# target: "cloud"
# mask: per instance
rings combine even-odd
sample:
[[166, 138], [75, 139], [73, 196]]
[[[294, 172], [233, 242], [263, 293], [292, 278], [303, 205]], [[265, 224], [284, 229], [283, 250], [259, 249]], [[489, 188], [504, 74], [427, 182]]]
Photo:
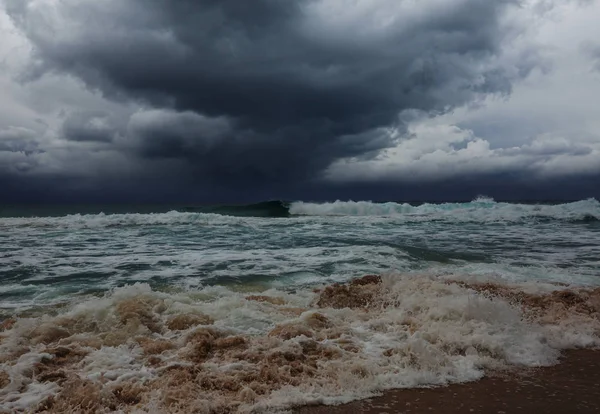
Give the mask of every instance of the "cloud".
[[12, 127], [0, 130], [0, 151], [9, 152], [32, 152], [36, 145], [35, 138], [36, 132], [25, 128]]
[[[450, 3], [431, 0], [417, 7], [406, 2], [375, 1], [366, 6], [338, 0], [281, 2], [269, 0], [258, 1], [251, 12], [232, 1], [218, 2], [111, 1], [99, 3], [90, 1], [34, 2], [9, 1], [9, 10], [34, 45], [37, 64], [30, 71], [31, 76], [54, 71], [73, 74], [112, 97], [139, 98], [160, 106], [171, 103], [179, 110], [193, 110], [209, 116], [229, 115], [264, 131], [324, 117], [350, 133], [392, 122], [401, 109], [441, 110], [471, 100], [481, 93], [508, 92], [519, 68], [502, 66], [494, 58], [501, 53], [502, 42], [511, 34], [501, 20], [511, 1], [489, 2], [478, 0], [466, 0]], [[55, 36], [46, 36], [48, 27], [55, 32]]]
[[[502, 61], [503, 46], [519, 31], [507, 24], [507, 15], [518, 3], [514, 1], [462, 0], [450, 3], [434, 0], [418, 3], [378, 0], [364, 4], [341, 0], [284, 2], [269, 0], [256, 1], [250, 9], [235, 1], [115, 1], [67, 0], [63, 2], [8, 0], [7, 11], [32, 44], [34, 59], [27, 72], [29, 82], [49, 73], [68, 74], [84, 81], [88, 88], [116, 101], [137, 102], [154, 109], [132, 116], [128, 130], [129, 150], [138, 149], [138, 157], [177, 157], [193, 167], [193, 172], [210, 178], [222, 173], [230, 181], [250, 179], [282, 181], [311, 179], [337, 159], [352, 156], [370, 156], [393, 143], [385, 128], [404, 128], [397, 115], [408, 108], [436, 114], [495, 93], [508, 94], [514, 81], [526, 75], [535, 65], [535, 61]], [[66, 140], [110, 142], [117, 133], [106, 116], [86, 112], [71, 114], [62, 127]]]
[[117, 136], [117, 130], [109, 113], [98, 111], [79, 111], [70, 114], [63, 123], [62, 128], [62, 134], [65, 139], [75, 141], [110, 142]]
[[519, 146], [500, 148], [492, 148], [489, 141], [476, 136], [473, 131], [446, 124], [432, 124], [425, 119], [411, 123], [408, 135], [393, 148], [383, 150], [376, 159], [364, 160], [349, 158], [333, 163], [324, 174], [329, 181], [338, 183], [357, 182], [388, 182], [393, 181], [402, 183], [435, 181], [441, 179], [456, 179], [460, 177], [502, 175], [506, 178], [542, 181], [557, 177], [589, 175], [600, 175], [600, 140], [591, 140], [587, 142], [579, 142], [559, 135], [543, 134], [534, 138], [530, 143]]
[[21, 128], [11, 127], [13, 128], [0, 129], [0, 173], [11, 174], [27, 172], [36, 166], [36, 161], [33, 155], [41, 152], [39, 145], [36, 139], [36, 132], [25, 128]]
[[[575, 40], [550, 38], [561, 17], [573, 15], [574, 2], [500, 0], [420, 1], [375, 0], [363, 3], [349, 0], [256, 0], [250, 9], [239, 1], [89, 0], [4, 0], [5, 10], [10, 19], [0, 18], [0, 30], [11, 32], [0, 41], [0, 51], [11, 57], [7, 75], [0, 74], [0, 82], [10, 98], [0, 96], [0, 109], [9, 108], [17, 117], [0, 115], [0, 129], [26, 128], [33, 133], [0, 145], [0, 154], [10, 158], [10, 180], [69, 181], [76, 188], [105, 188], [105, 194], [128, 194], [188, 188], [210, 195], [252, 193], [260, 198], [355, 184], [417, 181], [430, 182], [474, 174], [502, 176], [550, 176], [552, 172], [592, 174], [598, 148], [593, 134], [564, 129], [569, 119], [592, 119], [587, 110], [577, 112], [554, 102], [542, 93], [549, 86], [526, 86], [561, 73], [562, 57], [556, 50], [560, 41], [571, 48]], [[582, 97], [593, 92], [583, 81], [569, 91], [571, 108], [589, 106]], [[523, 85], [535, 102], [522, 99]]]
[[582, 45], [582, 49], [585, 55], [591, 59], [594, 71], [600, 71], [600, 44], [595, 43], [591, 42], [587, 42]]

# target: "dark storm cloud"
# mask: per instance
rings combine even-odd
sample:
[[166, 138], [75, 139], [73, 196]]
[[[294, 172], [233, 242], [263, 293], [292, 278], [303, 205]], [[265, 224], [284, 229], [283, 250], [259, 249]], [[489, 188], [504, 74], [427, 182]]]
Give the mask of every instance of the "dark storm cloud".
[[[535, 60], [522, 59], [522, 66], [500, 65], [496, 59], [511, 32], [503, 22], [504, 12], [517, 1], [462, 0], [442, 5], [427, 4], [414, 14], [404, 3], [379, 2], [384, 7], [376, 19], [370, 11], [351, 13], [356, 4], [331, 0], [329, 10], [316, 0], [281, 1], [275, 0], [238, 1], [142, 0], [92, 2], [68, 0], [56, 4], [54, 10], [44, 10], [25, 0], [6, 0], [8, 12], [34, 45], [35, 65], [30, 66], [29, 79], [50, 72], [66, 73], [82, 79], [88, 87], [116, 100], [138, 101], [151, 108], [132, 115], [123, 137], [115, 138], [117, 131], [108, 118], [88, 113], [73, 114], [64, 122], [63, 131], [66, 139], [77, 141], [119, 141], [115, 144], [133, 158], [179, 160], [195, 180], [244, 186], [250, 183], [297, 183], [315, 178], [336, 159], [348, 157], [372, 157], [395, 141], [385, 128], [404, 128], [397, 115], [403, 110], [414, 109], [431, 114], [445, 111], [491, 93], [509, 93], [514, 79], [526, 75], [535, 65]], [[384, 22], [381, 12], [393, 18]]]
[[[5, 178], [21, 174], [27, 173], [36, 167], [39, 163], [36, 156], [43, 155], [43, 151], [40, 147], [36, 132], [25, 128], [20, 128], [12, 127], [10, 128], [0, 129], [0, 179], [6, 176]], [[10, 188], [5, 185], [5, 189]], [[9, 200], [9, 197], [4, 198]]]
[[36, 152], [38, 148], [38, 143], [36, 140], [36, 132], [23, 128], [14, 128], [9, 128], [0, 130], [0, 152], [20, 152], [28, 154]]
[[115, 138], [117, 131], [114, 122], [109, 113], [98, 111], [79, 111], [68, 115], [62, 126], [62, 132], [65, 139], [75, 141], [110, 142]]
[[599, 71], [600, 73], [600, 44], [594, 43], [587, 43], [582, 46], [583, 51], [587, 54], [592, 61], [594, 70]]
[[134, 114], [129, 123], [125, 145], [127, 149], [150, 160], [163, 159], [177, 159], [187, 161], [190, 174], [206, 177], [216, 177], [218, 181], [229, 186], [237, 184], [245, 185], [249, 182], [267, 182], [271, 184], [303, 179], [311, 172], [319, 171], [330, 163], [332, 154], [339, 156], [367, 156], [390, 144], [390, 134], [381, 130], [371, 130], [355, 135], [339, 135], [333, 122], [323, 119], [310, 120], [303, 124], [303, 128], [293, 125], [271, 130], [268, 134], [238, 125], [238, 122], [223, 117], [209, 118], [193, 112], [177, 112], [162, 110], [154, 110]]

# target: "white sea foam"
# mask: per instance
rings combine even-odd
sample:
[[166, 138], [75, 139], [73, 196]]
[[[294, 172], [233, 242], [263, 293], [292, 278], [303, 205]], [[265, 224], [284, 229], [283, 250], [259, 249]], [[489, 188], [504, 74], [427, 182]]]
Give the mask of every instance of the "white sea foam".
[[58, 217], [18, 217], [0, 218], [0, 227], [4, 226], [9, 227], [49, 227], [82, 229], [89, 228], [120, 227], [152, 225], [152, 226], [169, 225], [194, 225], [198, 226], [207, 225], [232, 224], [241, 223], [241, 219], [214, 214], [194, 213], [171, 211], [167, 213], [158, 213], [142, 214], [138, 213], [124, 214], [77, 214]]
[[406, 203], [375, 203], [367, 201], [338, 201], [330, 203], [316, 203], [296, 202], [291, 204], [290, 209], [291, 214], [310, 216], [375, 216], [402, 217], [407, 221], [440, 220], [477, 222], [498, 221], [517, 221], [529, 219], [542, 218], [562, 220], [580, 220], [588, 218], [600, 219], [600, 202], [594, 199], [590, 199], [571, 203], [555, 205], [534, 205], [503, 203], [496, 203], [492, 198], [480, 197], [469, 203], [424, 204], [416, 207]]
[[310, 403], [338, 403], [371, 396], [387, 389], [477, 380], [489, 370], [511, 367], [547, 366], [556, 363], [561, 349], [600, 345], [600, 323], [595, 312], [600, 311], [600, 292], [577, 292], [560, 297], [561, 286], [534, 283], [477, 285], [459, 277], [422, 275], [389, 275], [379, 285], [375, 282], [326, 289], [319, 293], [309, 289], [289, 293], [272, 289], [253, 297], [218, 286], [180, 293], [156, 292], [143, 283], [116, 289], [102, 298], [93, 298], [66, 309], [59, 315], [21, 318], [2, 335], [0, 373], [7, 373], [11, 384], [0, 391], [0, 405], [14, 411], [31, 410], [50, 395], [55, 395], [53, 411], [71, 409], [80, 389], [76, 381], [84, 384], [97, 413], [126, 408], [133, 402], [143, 412], [161, 411], [186, 412], [203, 409], [230, 409], [236, 412], [259, 412]]
[[[599, 217], [596, 199], [555, 206], [510, 205], [479, 197], [471, 203], [419, 206], [365, 203], [291, 204], [291, 213], [303, 215], [285, 218], [228, 217], [214, 214], [184, 213], [69, 216], [57, 218], [0, 218], [0, 232], [9, 242], [0, 254], [0, 270], [4, 278], [0, 320], [15, 312], [21, 316], [0, 338], [0, 383], [11, 382], [0, 391], [0, 407], [25, 412], [55, 396], [54, 412], [79, 412], [71, 406], [84, 394], [95, 412], [127, 411], [137, 404], [137, 412], [188, 412], [217, 409], [243, 412], [286, 409], [295, 404], [343, 402], [376, 394], [385, 389], [475, 380], [491, 369], [553, 364], [562, 348], [600, 346], [598, 317], [585, 312], [595, 305], [573, 285], [586, 309], [562, 301], [556, 292], [566, 288], [555, 283], [597, 286], [598, 227], [565, 222]], [[339, 308], [323, 302], [313, 288], [369, 273], [386, 273], [383, 289], [358, 308]], [[544, 312], [536, 313], [523, 306], [512, 292], [538, 297]], [[484, 292], [470, 286], [486, 281], [496, 288]]]
[[[595, 198], [565, 204], [545, 205], [500, 203], [486, 197], [479, 197], [469, 203], [454, 203], [426, 204], [415, 206], [405, 203], [375, 203], [368, 201], [338, 201], [327, 203], [294, 202], [290, 204], [289, 210], [292, 215], [312, 217], [317, 227], [320, 222], [314, 220], [317, 216], [339, 216], [386, 217], [404, 221], [413, 221], [446, 220], [456, 222], [479, 222], [502, 221], [511, 222], [536, 219], [579, 220], [591, 219], [600, 220], [600, 203]], [[94, 214], [84, 215], [78, 214], [61, 217], [16, 217], [0, 218], [0, 228], [29, 227], [39, 227], [81, 229], [142, 226], [240, 226], [249, 227], [266, 225], [265, 220], [258, 217], [234, 217], [220, 214], [171, 211], [167, 213], [136, 214]]]
[[[246, 218], [176, 212], [165, 214], [77, 216], [54, 218], [0, 219], [0, 232], [10, 242], [0, 254], [0, 276], [5, 283], [1, 289], [0, 315], [30, 307], [64, 303], [74, 295], [104, 291], [128, 283], [141, 282], [177, 288], [199, 288], [206, 285], [223, 284], [230, 286], [293, 289], [314, 283], [343, 282], [349, 278], [369, 273], [430, 271], [482, 275], [499, 274], [508, 281], [541, 280], [597, 284], [598, 227], [558, 222], [537, 224], [533, 221], [511, 225], [496, 220], [519, 206], [499, 206], [488, 200], [482, 202], [486, 207], [425, 214], [382, 216], [306, 216], [287, 218]], [[591, 200], [552, 208], [576, 211], [590, 211], [598, 202]], [[483, 220], [488, 212], [492, 225], [447, 225], [462, 220]], [[411, 221], [419, 221], [418, 225], [405, 225]], [[8, 225], [19, 221], [24, 226]], [[196, 217], [208, 217], [207, 222]], [[130, 226], [122, 223], [138, 223]]]

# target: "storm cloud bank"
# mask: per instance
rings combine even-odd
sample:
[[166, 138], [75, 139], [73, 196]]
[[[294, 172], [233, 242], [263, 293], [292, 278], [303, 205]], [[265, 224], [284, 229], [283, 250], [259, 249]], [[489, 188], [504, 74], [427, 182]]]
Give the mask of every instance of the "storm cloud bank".
[[165, 0], [71, 0], [55, 1], [5, 0], [5, 10], [17, 32], [25, 38], [32, 50], [17, 75], [21, 83], [30, 86], [50, 77], [73, 79], [94, 96], [107, 102], [103, 108], [69, 106], [60, 110], [55, 127], [41, 132], [11, 125], [0, 127], [0, 173], [5, 181], [71, 180], [76, 188], [101, 186], [116, 193], [123, 183], [161, 188], [200, 188], [206, 193], [255, 191], [265, 195], [336, 186], [347, 187], [355, 183], [431, 182], [473, 174], [544, 174], [544, 168], [532, 168], [532, 159], [561, 163], [555, 155], [585, 156], [593, 160], [568, 173], [594, 174], [595, 147], [552, 136], [551, 142], [539, 139], [517, 148], [496, 149], [465, 126], [434, 130], [419, 126], [421, 120], [448, 115], [456, 108], [476, 105], [492, 96], [510, 96], [513, 86], [536, 70], [547, 70], [547, 62], [531, 44], [518, 44], [529, 22], [519, 18], [523, 4], [517, 1], [457, 0], [398, 1], [296, 0], [217, 1]]

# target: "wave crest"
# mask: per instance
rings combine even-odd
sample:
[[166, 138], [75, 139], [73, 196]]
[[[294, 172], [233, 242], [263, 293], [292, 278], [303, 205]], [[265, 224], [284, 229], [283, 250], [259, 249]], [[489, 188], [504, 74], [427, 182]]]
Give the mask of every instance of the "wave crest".
[[76, 214], [59, 217], [10, 217], [0, 218], [0, 227], [53, 227], [86, 228], [141, 226], [196, 225], [248, 225], [266, 218], [286, 218], [311, 217], [316, 220], [320, 217], [385, 217], [401, 222], [424, 222], [431, 221], [487, 223], [494, 222], [548, 221], [556, 220], [583, 223], [600, 222], [600, 202], [594, 199], [554, 205], [501, 203], [487, 197], [479, 197], [470, 202], [462, 203], [424, 204], [416, 206], [406, 203], [376, 203], [368, 201], [338, 201], [326, 203], [295, 202], [288, 204], [278, 201], [243, 206], [188, 208], [183, 211], [174, 210], [166, 213], [94, 214]]
[[532, 219], [578, 221], [589, 221], [600, 220], [600, 202], [594, 199], [590, 199], [571, 203], [552, 205], [498, 203], [488, 197], [479, 197], [471, 202], [463, 203], [424, 204], [416, 206], [406, 203], [375, 203], [367, 201], [338, 201], [330, 203], [315, 203], [295, 202], [290, 205], [290, 213], [302, 216], [379, 216], [401, 218], [410, 221], [444, 220], [461, 222], [468, 221], [476, 222], [497, 221], [518, 221]]

